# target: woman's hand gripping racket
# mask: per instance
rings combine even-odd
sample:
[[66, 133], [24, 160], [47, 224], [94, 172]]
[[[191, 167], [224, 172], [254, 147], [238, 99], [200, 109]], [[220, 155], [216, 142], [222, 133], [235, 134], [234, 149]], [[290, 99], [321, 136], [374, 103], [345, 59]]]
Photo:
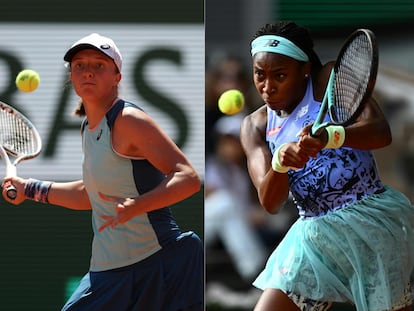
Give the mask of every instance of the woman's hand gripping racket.
[[[0, 155], [5, 162], [6, 170], [6, 177], [12, 177], [16, 176], [16, 166], [20, 161], [31, 159], [37, 156], [41, 150], [41, 139], [34, 125], [22, 114], [14, 108], [0, 101]], [[11, 199], [15, 199], [17, 194], [14, 186], [9, 186], [7, 189], [7, 196]]]
[[[348, 37], [341, 49], [331, 73], [319, 113], [311, 129], [311, 136], [315, 137], [320, 135], [323, 129], [330, 125], [340, 125], [344, 126], [348, 125], [356, 118], [371, 95], [375, 85], [378, 67], [378, 50], [374, 34], [369, 29], [358, 29]], [[328, 111], [331, 121], [324, 121]]]

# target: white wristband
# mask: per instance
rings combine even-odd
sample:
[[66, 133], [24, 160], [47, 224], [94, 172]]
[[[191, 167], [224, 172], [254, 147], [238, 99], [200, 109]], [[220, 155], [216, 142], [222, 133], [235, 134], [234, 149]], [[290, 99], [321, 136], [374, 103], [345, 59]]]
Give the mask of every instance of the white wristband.
[[328, 141], [325, 147], [323, 148], [328, 149], [333, 149], [340, 148], [343, 144], [345, 140], [345, 130], [343, 126], [330, 125], [325, 128], [327, 132], [328, 136]]
[[279, 155], [280, 157], [280, 150], [286, 143], [278, 147], [278, 148], [273, 155], [271, 165], [273, 170], [279, 173], [285, 173], [289, 171], [289, 167], [283, 166], [280, 162]]

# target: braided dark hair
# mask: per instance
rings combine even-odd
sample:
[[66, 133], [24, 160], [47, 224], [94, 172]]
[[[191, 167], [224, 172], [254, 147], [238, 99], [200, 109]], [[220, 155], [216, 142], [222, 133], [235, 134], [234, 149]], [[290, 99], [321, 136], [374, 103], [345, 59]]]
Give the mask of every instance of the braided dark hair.
[[306, 28], [300, 26], [293, 22], [289, 21], [281, 21], [274, 23], [269, 23], [260, 28], [255, 34], [253, 40], [258, 37], [265, 35], [275, 35], [283, 37], [291, 41], [300, 48], [308, 55], [309, 59], [312, 64], [312, 72], [318, 72], [322, 68], [322, 64], [319, 57], [314, 50], [314, 43], [310, 33]]

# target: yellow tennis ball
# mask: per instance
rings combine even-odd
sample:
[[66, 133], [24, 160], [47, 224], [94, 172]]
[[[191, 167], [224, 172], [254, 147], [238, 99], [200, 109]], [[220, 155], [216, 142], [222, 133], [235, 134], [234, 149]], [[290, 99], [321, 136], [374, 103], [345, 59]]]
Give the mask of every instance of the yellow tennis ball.
[[239, 90], [235, 89], [231, 89], [224, 92], [223, 92], [219, 98], [218, 103], [219, 110], [223, 113], [227, 115], [233, 115], [239, 113], [244, 107], [245, 99], [244, 101], [244, 96]]
[[40, 78], [39, 74], [35, 71], [34, 70], [24, 69], [26, 70], [22, 70], [17, 76], [15, 82], [18, 89], [23, 92], [31, 92], [35, 90], [38, 86], [40, 82]]

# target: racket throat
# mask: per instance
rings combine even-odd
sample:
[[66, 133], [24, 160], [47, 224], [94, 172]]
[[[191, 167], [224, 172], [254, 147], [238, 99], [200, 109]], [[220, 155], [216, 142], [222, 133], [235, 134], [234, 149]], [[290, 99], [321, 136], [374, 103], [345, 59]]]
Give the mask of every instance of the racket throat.
[[17, 175], [17, 173], [16, 166], [12, 164], [8, 165], [6, 165], [6, 177], [13, 177]]

